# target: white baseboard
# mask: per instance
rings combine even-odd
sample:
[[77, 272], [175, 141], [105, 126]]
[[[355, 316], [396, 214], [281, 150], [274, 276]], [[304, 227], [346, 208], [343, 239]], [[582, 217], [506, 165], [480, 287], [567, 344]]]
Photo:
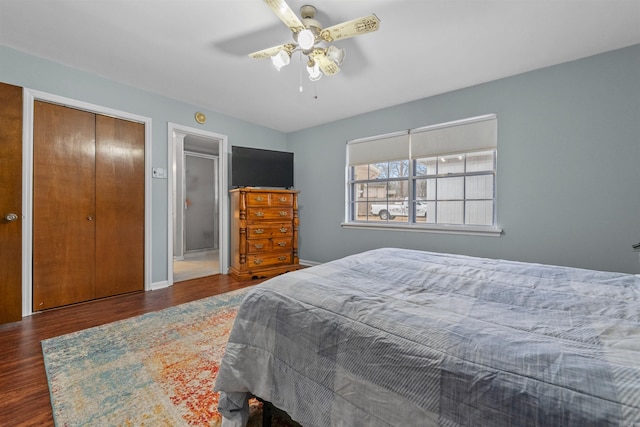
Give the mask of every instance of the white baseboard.
[[154, 290], [163, 289], [168, 287], [172, 285], [170, 282], [165, 280], [166, 281], [156, 282], [152, 282], [149, 290]]
[[305, 260], [300, 259], [299, 262], [301, 265], [310, 266], [314, 266], [322, 264], [323, 263], [313, 261]]

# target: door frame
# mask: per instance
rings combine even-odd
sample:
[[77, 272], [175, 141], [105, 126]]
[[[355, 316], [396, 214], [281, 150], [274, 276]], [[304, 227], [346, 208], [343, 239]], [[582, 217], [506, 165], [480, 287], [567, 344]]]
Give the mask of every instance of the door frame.
[[98, 114], [105, 115], [144, 124], [145, 128], [145, 188], [144, 247], [144, 291], [151, 290], [151, 178], [151, 154], [152, 118], [138, 115], [85, 102], [27, 88], [23, 88], [23, 174], [22, 178], [23, 194], [22, 206], [23, 212], [22, 230], [23, 234], [22, 275], [22, 313], [23, 317], [33, 314], [32, 307], [32, 290], [33, 280], [32, 271], [33, 249], [32, 243], [33, 231], [33, 136], [34, 112], [34, 101], [40, 101], [49, 102]]
[[184, 136], [191, 135], [218, 140], [218, 156], [219, 160], [218, 175], [219, 209], [219, 266], [220, 274], [228, 274], [229, 264], [229, 241], [228, 176], [228, 160], [230, 153], [227, 135], [219, 134], [170, 122], [168, 122], [168, 164], [171, 172], [168, 182], [167, 208], [169, 212], [167, 226], [168, 243], [167, 248], [167, 259], [168, 273], [167, 278], [169, 285], [173, 284], [174, 227], [175, 217], [175, 192], [174, 187], [176, 180], [176, 162], [182, 157]]

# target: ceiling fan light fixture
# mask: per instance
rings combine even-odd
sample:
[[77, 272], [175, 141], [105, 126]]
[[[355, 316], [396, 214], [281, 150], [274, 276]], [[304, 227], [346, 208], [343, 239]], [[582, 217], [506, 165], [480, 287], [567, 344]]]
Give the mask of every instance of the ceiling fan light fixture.
[[307, 66], [307, 71], [309, 75], [309, 79], [312, 81], [316, 81], [320, 79], [322, 77], [322, 73], [319, 68], [319, 66], [316, 61], [312, 63], [311, 61], [310, 61]]
[[[287, 0], [264, 0], [274, 13], [291, 31], [293, 38], [293, 43], [286, 43], [248, 54], [250, 58], [259, 59], [271, 57], [274, 65], [279, 70], [290, 63], [290, 58], [293, 52], [301, 52], [301, 59], [308, 56], [307, 71], [312, 81], [320, 79], [322, 75], [332, 76], [340, 72], [339, 65], [343, 62], [345, 55], [345, 50], [328, 44], [379, 30], [380, 19], [374, 14], [332, 25], [325, 28], [316, 18], [317, 10], [314, 6], [306, 4], [300, 8], [300, 16], [299, 18], [287, 4]], [[302, 76], [302, 64], [301, 64], [300, 72]]]
[[272, 61], [273, 64], [278, 71], [283, 67], [289, 64], [290, 62], [290, 54], [285, 50], [280, 50], [279, 52], [271, 57]]
[[297, 42], [301, 49], [306, 51], [314, 47], [315, 41], [315, 35], [312, 31], [308, 29], [304, 29], [297, 34]]
[[329, 59], [333, 61], [338, 65], [342, 64], [343, 61], [346, 53], [344, 49], [341, 49], [336, 47], [332, 45], [327, 49], [327, 53], [326, 54]]

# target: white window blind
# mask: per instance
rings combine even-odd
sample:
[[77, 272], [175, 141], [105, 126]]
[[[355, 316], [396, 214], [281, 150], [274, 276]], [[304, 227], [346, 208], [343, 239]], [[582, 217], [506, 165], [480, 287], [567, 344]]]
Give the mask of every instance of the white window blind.
[[495, 115], [489, 115], [411, 130], [411, 158], [422, 158], [495, 149], [497, 144], [497, 120]]
[[410, 159], [430, 157], [495, 149], [497, 144], [497, 119], [495, 113], [463, 120], [456, 121], [363, 139], [353, 140], [347, 143], [348, 166], [354, 166]]
[[409, 148], [409, 139], [407, 130], [398, 133], [383, 135], [377, 137], [357, 140], [349, 141], [347, 145], [348, 166], [362, 165], [401, 160], [408, 160]]

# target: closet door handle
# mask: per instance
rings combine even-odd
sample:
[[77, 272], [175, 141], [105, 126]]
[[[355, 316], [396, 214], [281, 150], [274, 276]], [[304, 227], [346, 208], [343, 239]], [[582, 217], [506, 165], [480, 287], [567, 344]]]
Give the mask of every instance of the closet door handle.
[[89, 215], [88, 217], [87, 215], [87, 220], [89, 221], [93, 221], [93, 216]]
[[6, 215], [5, 218], [6, 221], [10, 222], [14, 221], [18, 219], [18, 215], [14, 213], [10, 213]]

